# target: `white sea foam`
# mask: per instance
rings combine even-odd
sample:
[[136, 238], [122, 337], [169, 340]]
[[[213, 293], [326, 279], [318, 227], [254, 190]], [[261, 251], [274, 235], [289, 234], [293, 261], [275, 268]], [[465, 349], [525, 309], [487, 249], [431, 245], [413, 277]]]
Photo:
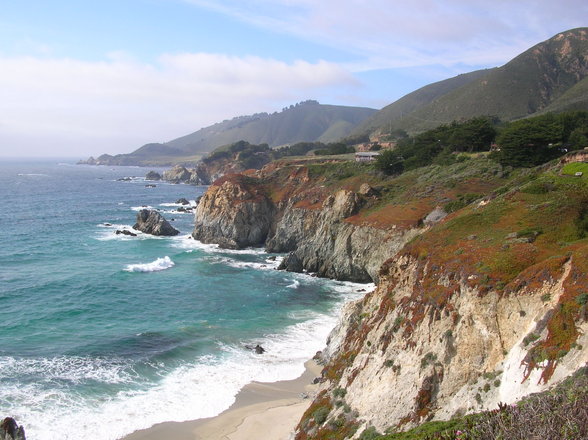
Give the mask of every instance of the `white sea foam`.
[[187, 200], [189, 201], [189, 205], [187, 205], [180, 203], [160, 203], [159, 206], [168, 207], [193, 207], [197, 206], [195, 200]]
[[[135, 239], [142, 239], [155, 237], [148, 234], [144, 234], [140, 231], [136, 230], [130, 225], [121, 224], [101, 223], [96, 226], [100, 229], [97, 234], [96, 239], [100, 241], [104, 241], [117, 240], [125, 241]], [[116, 231], [127, 231], [131, 232], [136, 235], [136, 237], [128, 235], [122, 234], [116, 234]]]
[[300, 286], [300, 282], [298, 280], [294, 280], [292, 283], [287, 286], [289, 288], [296, 289]]
[[18, 176], [31, 177], [50, 177], [49, 175], [40, 173], [18, 173]]
[[152, 206], [148, 205], [145, 205], [141, 206], [134, 206], [130, 207], [131, 210], [136, 211], [141, 211], [143, 209], [155, 209]]
[[[66, 438], [76, 439], [111, 440], [118, 439], [136, 430], [145, 428], [164, 421], [182, 421], [217, 415], [231, 405], [237, 392], [250, 381], [271, 381], [293, 379], [303, 372], [303, 363], [323, 347], [328, 334], [336, 323], [337, 312], [344, 302], [357, 297], [357, 287], [364, 286], [352, 283], [340, 283], [321, 280], [349, 293], [340, 295], [340, 301], [326, 313], [312, 312], [300, 313], [295, 317], [304, 321], [286, 327], [283, 331], [253, 340], [245, 340], [237, 346], [219, 345], [218, 355], [202, 356], [171, 371], [157, 384], [141, 389], [131, 387], [110, 398], [99, 397], [91, 399], [65, 393], [61, 388], [48, 389], [34, 383], [16, 386], [0, 384], [0, 392], [7, 403], [6, 410], [27, 428], [27, 437], [34, 439], [54, 440]], [[97, 373], [91, 372], [91, 363], [79, 358], [47, 362], [53, 378], [93, 378], [102, 382], [115, 383], [138, 379], [124, 370], [124, 364], [106, 361], [97, 363]], [[260, 343], [267, 350], [262, 357], [243, 347]], [[0, 371], [18, 368], [19, 361], [10, 360], [0, 365]], [[21, 367], [36, 370], [45, 367], [43, 361], [38, 364], [25, 362]]]
[[206, 257], [208, 261], [213, 264], [222, 264], [231, 267], [239, 269], [245, 269], [268, 270], [275, 270], [279, 265], [279, 260], [271, 261], [273, 260], [266, 259], [265, 262], [257, 262], [241, 261], [225, 256], [215, 256]]
[[124, 270], [128, 272], [153, 272], [165, 270], [170, 268], [174, 266], [175, 264], [170, 258], [169, 256], [164, 256], [166, 257], [156, 259], [155, 261], [149, 263], [139, 264], [131, 264], [126, 266]]
[[19, 359], [8, 356], [0, 358], [0, 379], [7, 380], [14, 377], [31, 376], [37, 376], [49, 381], [65, 381], [76, 383], [89, 379], [108, 384], [129, 383], [136, 380], [136, 375], [131, 375], [128, 370], [129, 365], [127, 361], [119, 359], [96, 358], [77, 356], [62, 356], [54, 358]]
[[262, 255], [266, 253], [264, 248], [227, 249], [221, 248], [216, 244], [206, 244], [194, 239], [189, 235], [175, 237], [173, 246], [180, 249], [193, 250], [200, 250], [207, 253], [237, 254], [248, 255]]

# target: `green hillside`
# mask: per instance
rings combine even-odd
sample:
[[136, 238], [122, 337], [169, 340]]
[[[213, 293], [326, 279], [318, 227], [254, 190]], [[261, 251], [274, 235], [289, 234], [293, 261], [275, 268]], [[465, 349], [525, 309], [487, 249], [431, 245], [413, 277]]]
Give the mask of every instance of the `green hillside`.
[[392, 121], [401, 121], [417, 110], [432, 103], [436, 99], [485, 76], [491, 71], [489, 70], [479, 70], [434, 83], [423, 87], [406, 95], [393, 103], [385, 107], [360, 124], [353, 133], [358, 135], [376, 130], [384, 127]]
[[[479, 71], [427, 86], [386, 107], [363, 123], [360, 129], [371, 132], [379, 131], [385, 133], [395, 129], [402, 129], [413, 133], [432, 128], [440, 124], [476, 116], [491, 115], [506, 121], [522, 118], [544, 111], [588, 110], [588, 85], [584, 80], [588, 75], [588, 28], [580, 28], [560, 33], [546, 41], [538, 44], [516, 57], [504, 66], [486, 71]], [[424, 99], [418, 104], [413, 97], [418, 93], [422, 96], [430, 96], [429, 100]], [[412, 110], [406, 112], [407, 102], [414, 102]]]

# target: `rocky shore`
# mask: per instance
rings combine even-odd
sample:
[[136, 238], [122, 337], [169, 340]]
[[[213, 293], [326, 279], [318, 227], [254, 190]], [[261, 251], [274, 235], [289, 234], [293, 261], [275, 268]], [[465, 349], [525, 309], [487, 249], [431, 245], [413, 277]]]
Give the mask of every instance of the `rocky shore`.
[[[563, 210], [570, 212], [569, 222], [552, 223], [551, 217], [537, 210], [525, 191], [527, 183], [512, 184], [510, 192], [501, 197], [491, 191], [505, 180], [501, 171], [482, 168], [497, 177], [487, 179], [486, 187], [469, 177], [476, 171], [461, 167], [462, 176], [447, 168], [447, 175], [489, 192], [474, 204], [449, 216], [440, 203], [452, 208], [451, 193], [441, 184], [419, 184], [427, 170], [411, 175], [417, 185], [407, 188], [402, 211], [386, 201], [360, 177], [351, 177], [347, 184], [311, 175], [308, 167], [292, 165], [270, 167], [248, 175], [228, 175], [212, 184], [196, 211], [195, 239], [231, 248], [262, 246], [273, 252], [289, 252], [281, 268], [296, 271], [305, 270], [336, 279], [379, 282], [376, 291], [346, 308], [324, 351], [322, 377], [327, 385], [299, 421], [296, 439], [324, 438], [334, 432], [353, 439], [367, 428], [379, 433], [391, 428], [403, 430], [430, 420], [445, 420], [459, 415], [496, 408], [499, 402], [512, 403], [531, 393], [548, 389], [588, 363], [588, 324], [585, 299], [587, 248], [581, 241], [567, 249], [565, 256], [553, 245], [567, 228], [575, 228], [574, 181], [540, 197], [542, 204], [569, 202]], [[527, 229], [512, 223], [512, 217], [524, 219]], [[319, 409], [326, 415], [318, 419], [313, 416]]]
[[269, 177], [262, 174], [258, 177], [239, 175], [228, 175], [216, 181], [203, 196], [196, 210], [193, 237], [205, 243], [215, 243], [223, 247], [236, 249], [251, 246], [265, 246], [268, 252], [289, 252], [281, 268], [296, 272], [309, 271], [328, 278], [361, 282], [377, 281], [379, 268], [383, 262], [396, 252], [421, 229], [417, 226], [406, 229], [382, 229], [367, 225], [357, 225], [347, 221], [356, 214], [368, 196], [350, 190], [340, 190], [332, 194], [314, 194], [313, 188], [309, 191], [304, 181], [284, 183], [292, 185], [291, 191], [298, 192], [295, 197], [276, 200], [270, 196], [271, 189], [263, 184]]

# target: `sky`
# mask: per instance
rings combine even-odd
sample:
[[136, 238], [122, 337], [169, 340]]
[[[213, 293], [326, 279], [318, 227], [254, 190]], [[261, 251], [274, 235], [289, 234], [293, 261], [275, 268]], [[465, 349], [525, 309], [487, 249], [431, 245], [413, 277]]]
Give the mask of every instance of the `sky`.
[[516, 55], [562, 31], [588, 25], [588, 2], [584, 0], [408, 0], [0, 0], [0, 157], [59, 157], [86, 158], [91, 155], [128, 153], [149, 142], [166, 142], [228, 118], [261, 112], [273, 112], [300, 101], [314, 99], [320, 103], [380, 108], [427, 84], [470, 71], [503, 65]]

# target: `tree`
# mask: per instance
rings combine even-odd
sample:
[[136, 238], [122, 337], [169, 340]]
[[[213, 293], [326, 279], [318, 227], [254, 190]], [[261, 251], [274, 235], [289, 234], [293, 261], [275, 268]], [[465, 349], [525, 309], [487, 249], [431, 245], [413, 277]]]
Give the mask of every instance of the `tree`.
[[518, 167], [532, 167], [546, 162], [556, 157], [561, 154], [558, 148], [552, 145], [562, 141], [562, 126], [560, 120], [552, 114], [548, 114], [543, 116], [516, 121], [507, 126], [498, 136], [497, 142], [500, 147], [499, 161], [502, 165]]
[[391, 150], [385, 150], [380, 153], [377, 157], [375, 163], [375, 168], [380, 171], [388, 175], [396, 174], [400, 174], [404, 169], [404, 163], [402, 156], [395, 151]]

